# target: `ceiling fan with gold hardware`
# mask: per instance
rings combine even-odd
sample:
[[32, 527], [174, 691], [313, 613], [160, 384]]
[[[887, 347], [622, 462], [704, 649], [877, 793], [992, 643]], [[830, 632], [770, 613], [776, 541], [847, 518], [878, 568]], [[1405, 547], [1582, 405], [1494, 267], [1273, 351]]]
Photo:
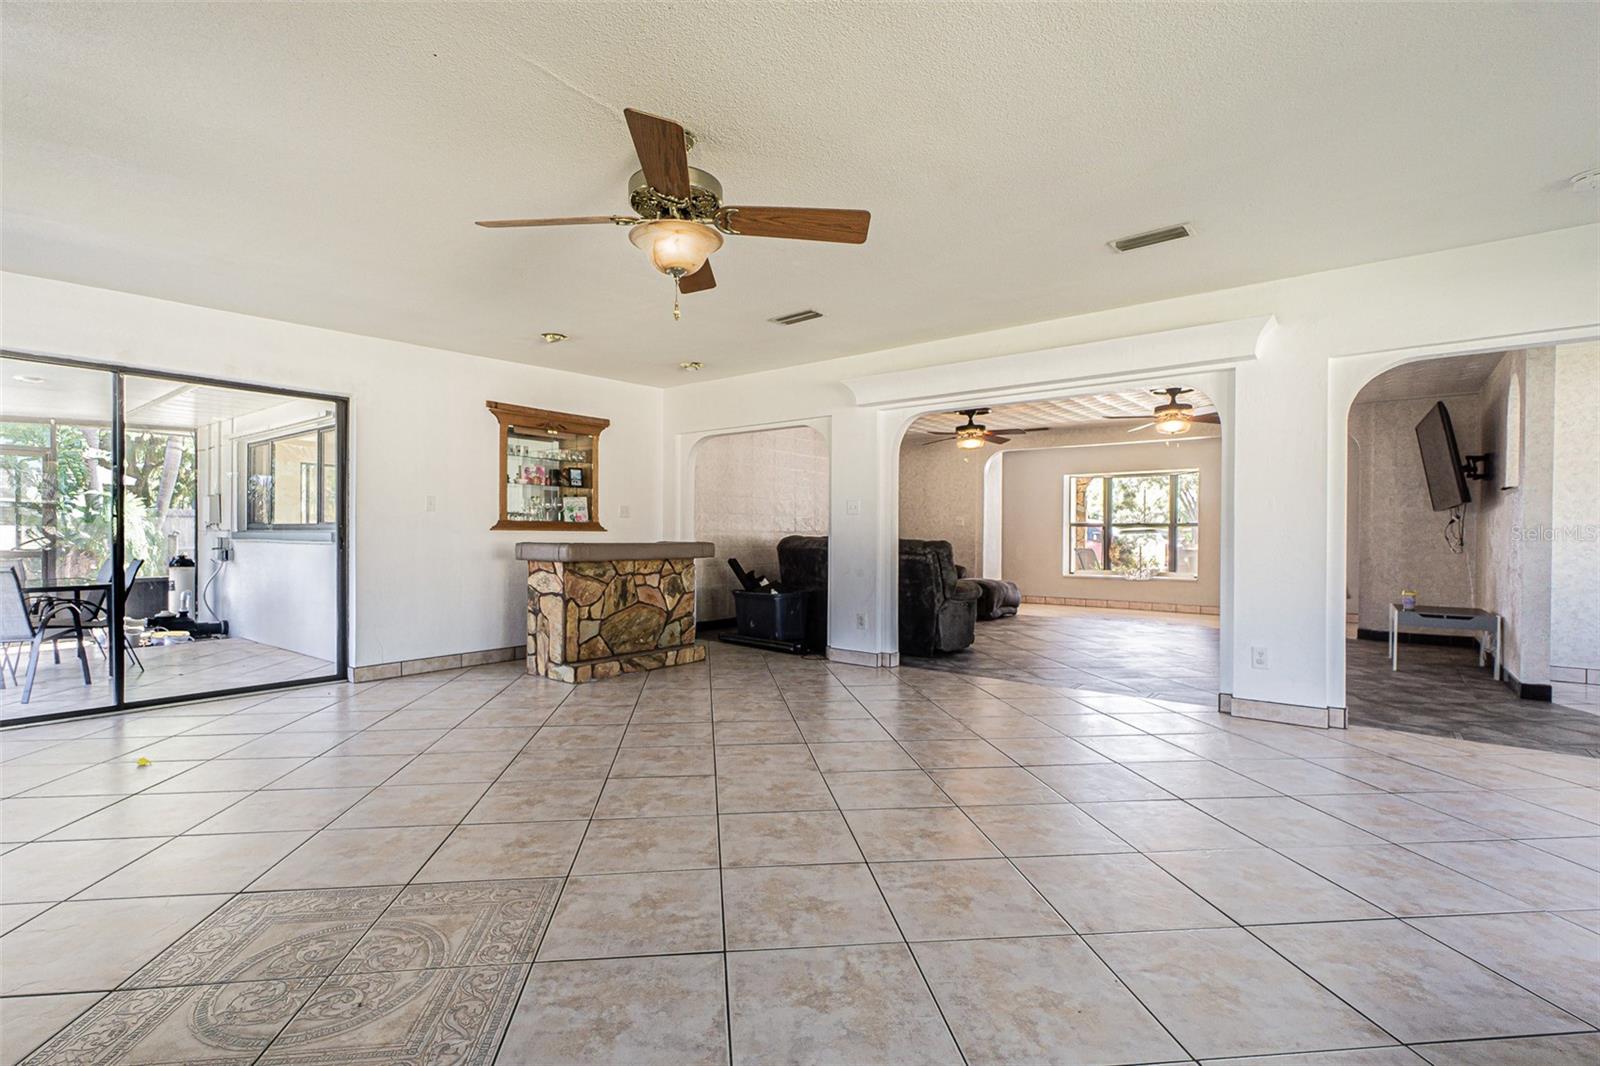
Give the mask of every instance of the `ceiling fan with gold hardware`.
[[954, 413], [966, 416], [967, 422], [953, 431], [948, 431], [938, 434], [935, 440], [927, 442], [924, 446], [943, 443], [952, 438], [960, 449], [975, 449], [988, 444], [1007, 444], [1012, 436], [1040, 431], [1043, 427], [991, 430], [982, 424], [975, 422], [976, 416], [991, 413], [989, 408], [959, 410]]
[[630, 109], [623, 111], [642, 168], [630, 180], [629, 196], [634, 216], [605, 215], [558, 218], [489, 220], [476, 223], [485, 228], [505, 228], [608, 224], [630, 227], [630, 241], [649, 254], [653, 266], [675, 282], [674, 318], [681, 317], [676, 294], [708, 290], [717, 284], [708, 258], [723, 245], [723, 235], [787, 238], [859, 245], [866, 240], [871, 214], [862, 210], [724, 205], [722, 185], [713, 175], [688, 165], [687, 152], [695, 140], [678, 122]]
[[1105, 420], [1134, 420], [1143, 423], [1127, 431], [1133, 433], [1153, 426], [1158, 432], [1167, 435], [1180, 435], [1188, 432], [1192, 425], [1199, 423], [1220, 424], [1220, 415], [1215, 411], [1196, 413], [1192, 404], [1181, 402], [1178, 397], [1192, 393], [1192, 389], [1171, 387], [1164, 389], [1150, 390], [1153, 395], [1166, 397], [1166, 402], [1157, 405], [1151, 415], [1129, 416], [1105, 416]]

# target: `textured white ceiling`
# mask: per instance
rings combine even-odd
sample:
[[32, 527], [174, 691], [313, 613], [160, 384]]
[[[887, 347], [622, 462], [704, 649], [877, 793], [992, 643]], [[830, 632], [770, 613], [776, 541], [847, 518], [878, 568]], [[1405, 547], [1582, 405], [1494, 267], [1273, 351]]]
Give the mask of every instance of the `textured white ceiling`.
[[1504, 353], [1494, 352], [1473, 355], [1432, 359], [1404, 364], [1380, 374], [1361, 389], [1354, 402], [1360, 403], [1413, 398], [1425, 398], [1476, 393], [1487, 380]]
[[[1156, 405], [1165, 402], [1165, 396], [1155, 396], [1148, 390], [1132, 390], [1113, 393], [994, 406], [989, 414], [977, 416], [976, 421], [992, 429], [1021, 428], [1048, 428], [1096, 423], [1108, 417], [1151, 415]], [[953, 412], [926, 414], [914, 421], [908, 432], [916, 434], [946, 433], [966, 423], [966, 416]], [[1202, 392], [1196, 390], [1179, 398], [1183, 402], [1192, 404], [1198, 413], [1212, 410], [1211, 400]]]
[[[35, 4], [3, 3], [4, 267], [13, 270], [300, 322], [645, 382], [680, 384], [679, 360], [704, 361], [699, 380], [1579, 224], [1596, 218], [1597, 200], [1566, 189], [1567, 176], [1600, 163], [1600, 4], [1041, 4], [867, 3]], [[687, 298], [684, 321], [671, 321], [669, 287], [617, 228], [484, 231], [474, 218], [621, 212], [634, 161], [620, 112], [626, 105], [677, 118], [700, 136], [690, 161], [717, 174], [730, 202], [869, 208], [875, 218], [865, 247], [733, 237], [715, 260], [719, 288]], [[1124, 255], [1109, 252], [1106, 240], [1178, 221], [1194, 224], [1196, 238]], [[768, 318], [813, 306], [827, 317], [798, 327], [775, 327]], [[545, 347], [541, 330], [564, 330], [573, 342]]]

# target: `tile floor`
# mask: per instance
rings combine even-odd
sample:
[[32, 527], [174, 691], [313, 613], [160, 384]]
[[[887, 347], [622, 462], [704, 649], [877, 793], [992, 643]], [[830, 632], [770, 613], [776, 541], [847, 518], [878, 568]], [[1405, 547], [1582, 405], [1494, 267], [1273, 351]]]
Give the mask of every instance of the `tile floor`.
[[336, 685], [0, 732], [0, 1063], [892, 1063], [1574, 1064], [1600, 1062], [1600, 764], [1590, 757], [1364, 727], [1327, 733], [1221, 717], [1202, 699], [1162, 699], [1041, 679], [924, 669], [870, 670], [713, 645], [708, 663], [573, 689], [497, 666], [355, 686]]

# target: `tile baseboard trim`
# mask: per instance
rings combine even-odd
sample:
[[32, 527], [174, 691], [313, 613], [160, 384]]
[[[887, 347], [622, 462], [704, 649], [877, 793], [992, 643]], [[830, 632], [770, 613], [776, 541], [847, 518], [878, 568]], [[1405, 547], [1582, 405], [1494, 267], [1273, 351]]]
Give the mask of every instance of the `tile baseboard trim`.
[[1551, 665], [1550, 670], [1551, 681], [1567, 684], [1586, 685], [1600, 685], [1600, 668], [1592, 667], [1572, 667]]
[[1034, 604], [1132, 610], [1217, 616], [1220, 612], [1219, 606], [1147, 601], [1131, 601], [1111, 599], [1096, 599], [1073, 597], [1022, 595], [1022, 602]]
[[1324, 729], [1342, 729], [1347, 727], [1347, 708], [1329, 706], [1321, 707], [1289, 704], [1238, 698], [1228, 693], [1220, 693], [1218, 697], [1218, 711], [1235, 717]]
[[839, 648], [830, 646], [826, 656], [829, 661], [872, 668], [894, 668], [900, 666], [900, 657], [898, 652], [870, 652]]
[[351, 682], [361, 683], [484, 665], [526, 657], [526, 647], [517, 646], [353, 667], [349, 672]]

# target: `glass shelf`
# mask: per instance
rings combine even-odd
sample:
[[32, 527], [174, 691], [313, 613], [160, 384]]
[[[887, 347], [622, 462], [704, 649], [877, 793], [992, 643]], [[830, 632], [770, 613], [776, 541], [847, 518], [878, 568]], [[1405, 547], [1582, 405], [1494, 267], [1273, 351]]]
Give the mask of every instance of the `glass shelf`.
[[491, 402], [487, 404], [501, 423], [501, 473], [502, 489], [498, 529], [601, 529], [598, 518], [598, 436], [610, 423], [604, 420]]

